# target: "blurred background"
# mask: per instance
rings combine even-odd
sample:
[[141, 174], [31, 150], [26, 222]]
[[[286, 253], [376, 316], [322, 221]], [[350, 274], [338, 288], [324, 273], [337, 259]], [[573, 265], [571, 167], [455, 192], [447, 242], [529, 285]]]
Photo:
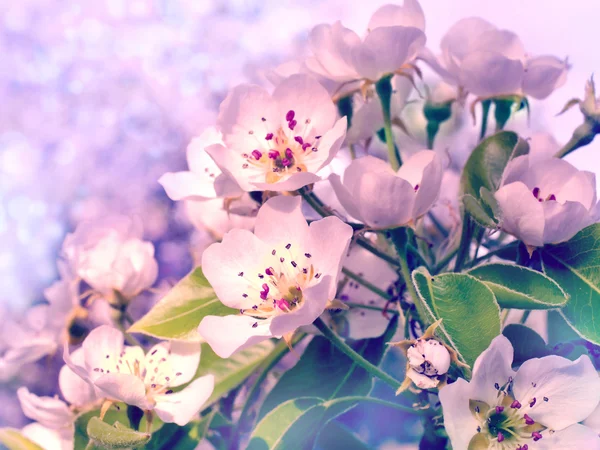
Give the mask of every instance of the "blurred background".
[[[185, 169], [185, 145], [215, 119], [219, 104], [231, 87], [245, 81], [267, 85], [264, 75], [270, 69], [303, 53], [308, 31], [318, 23], [342, 20], [344, 25], [361, 33], [375, 8], [390, 1], [307, 0], [0, 0], [0, 304], [16, 312], [43, 298], [42, 291], [57, 278], [56, 256], [65, 235], [83, 220], [103, 217], [114, 212], [142, 217], [146, 238], [155, 242], [162, 279], [177, 279], [190, 269], [192, 261], [188, 247], [191, 228], [181, 210], [170, 201], [157, 181], [164, 172]], [[427, 19], [428, 46], [437, 53], [440, 39], [451, 25], [464, 16], [480, 16], [519, 35], [529, 53], [568, 56], [572, 67], [565, 85], [544, 102], [532, 102], [532, 132], [543, 130], [553, 133], [559, 142], [565, 142], [582, 119], [577, 107], [560, 117], [555, 116], [569, 99], [583, 96], [584, 83], [600, 66], [596, 32], [600, 8], [600, 2], [587, 0], [541, 0], [492, 2], [477, 0], [420, 0]], [[568, 157], [578, 167], [600, 172], [600, 140]]]

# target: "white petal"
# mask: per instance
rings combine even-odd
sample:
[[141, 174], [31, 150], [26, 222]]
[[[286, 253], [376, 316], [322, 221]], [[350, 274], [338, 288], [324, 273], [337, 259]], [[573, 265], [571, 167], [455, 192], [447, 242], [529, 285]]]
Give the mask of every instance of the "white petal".
[[549, 96], [552, 92], [563, 85], [566, 81], [566, 77], [568, 69], [568, 65], [564, 62], [553, 56], [539, 56], [527, 61], [525, 74], [523, 80], [523, 90], [525, 94], [540, 100], [544, 99]]
[[[263, 341], [273, 336], [270, 330], [270, 320], [258, 320], [252, 317], [244, 315], [231, 315], [222, 317], [212, 316], [207, 316], [203, 318], [198, 328], [198, 332], [206, 341], [215, 353], [222, 358], [228, 358], [237, 351], [246, 348]], [[256, 323], [256, 327], [252, 326]]]
[[317, 175], [307, 172], [298, 172], [282, 178], [278, 181], [274, 183], [252, 182], [253, 190], [260, 190], [280, 192], [287, 191], [294, 191], [308, 185], [321, 181], [321, 178]]
[[467, 54], [473, 50], [478, 41], [479, 36], [486, 31], [495, 29], [496, 27], [482, 18], [476, 17], [468, 17], [460, 20], [453, 25], [447, 32], [442, 39], [440, 47], [447, 63], [450, 63], [447, 68], [454, 72], [457, 70], [456, 62], [460, 62]]
[[311, 32], [309, 38], [309, 43], [311, 50], [315, 57], [307, 59], [306, 63], [309, 69], [319, 74], [341, 82], [350, 80], [360, 78], [354, 67], [352, 60], [352, 50], [357, 46], [361, 44], [361, 40], [355, 32], [342, 26], [339, 21], [331, 25], [317, 25]]
[[200, 359], [200, 346], [198, 343], [188, 342], [172, 341], [169, 343], [170, 349], [169, 362], [174, 373], [181, 373], [174, 381], [169, 384], [173, 387], [179, 386], [188, 382], [193, 378], [197, 370]]
[[579, 171], [564, 183], [560, 190], [555, 194], [558, 201], [562, 202], [569, 201], [574, 201], [580, 203], [589, 211], [596, 203], [596, 179], [594, 173], [586, 171]]
[[381, 7], [372, 15], [368, 25], [369, 31], [379, 27], [400, 26], [417, 28], [423, 31], [425, 30], [425, 19], [423, 11], [417, 0], [404, 0], [403, 5], [388, 4]]
[[347, 121], [346, 117], [343, 117], [336, 121], [334, 126], [323, 134], [319, 141], [318, 149], [318, 153], [313, 155], [311, 158], [306, 161], [307, 168], [309, 172], [317, 172], [321, 169], [329, 165], [337, 154], [346, 136], [347, 125]]
[[499, 53], [482, 51], [477, 51], [468, 54], [462, 62], [460, 79], [461, 83], [468, 91], [477, 96], [486, 97], [515, 94], [520, 93], [523, 73], [523, 67], [522, 62], [510, 59]]
[[123, 333], [117, 329], [107, 325], [103, 325], [91, 331], [82, 344], [84, 355], [85, 367], [90, 375], [94, 374], [93, 369], [103, 367], [108, 356], [113, 360], [120, 355], [123, 349]]
[[[204, 251], [202, 258], [202, 266], [204, 274], [221, 302], [232, 308], [243, 308], [245, 304], [242, 294], [247, 293], [250, 297], [252, 289], [257, 293], [260, 289], [260, 283], [254, 270], [263, 270], [268, 266], [266, 257], [270, 257], [271, 248], [248, 230], [234, 229], [224, 235], [222, 242], [213, 244]], [[256, 279], [256, 286], [252, 287], [247, 279]]]
[[515, 182], [502, 187], [494, 194], [500, 208], [502, 216], [501, 221], [501, 225], [502, 229], [518, 238], [528, 245], [539, 247], [544, 244], [544, 214], [543, 207], [535, 197], [526, 185], [521, 182]]
[[432, 378], [425, 375], [417, 372], [412, 368], [407, 371], [406, 376], [411, 379], [416, 386], [422, 389], [430, 389], [434, 388], [439, 385], [439, 381], [436, 377]]
[[352, 227], [348, 225], [336, 217], [328, 217], [311, 223], [308, 234], [307, 246], [308, 252], [312, 254], [312, 262], [317, 270], [323, 275], [331, 275], [331, 284], [328, 296], [328, 301], [334, 298], [337, 287], [337, 280], [341, 270], [342, 262], [346, 256], [353, 233]]
[[[552, 355], [547, 357], [531, 359], [523, 363], [517, 372], [513, 387], [515, 396], [523, 405], [523, 413], [529, 414], [533, 419], [547, 427], [556, 430], [560, 430], [585, 419], [592, 413], [600, 401], [600, 378], [588, 356], [582, 356], [575, 361]], [[534, 397], [537, 401], [532, 408], [528, 404]], [[545, 396], [549, 401], [544, 401]]]
[[[316, 79], [309, 75], [301, 74], [291, 76], [278, 85], [273, 93], [273, 99], [277, 104], [279, 111], [278, 123], [283, 129], [287, 129], [286, 113], [293, 110], [295, 114], [294, 118], [300, 126], [315, 130], [315, 135], [321, 135], [330, 130], [336, 121], [337, 113], [336, 108], [329, 93]], [[305, 125], [307, 120], [309, 120], [309, 124]]]
[[567, 241], [587, 225], [591, 224], [592, 220], [587, 209], [581, 203], [568, 201], [562, 204], [557, 201], [547, 201], [542, 203], [544, 212], [545, 223], [544, 234], [544, 243], [551, 243], [555, 244]]
[[439, 393], [439, 398], [442, 405], [444, 416], [444, 425], [450, 439], [453, 448], [457, 450], [466, 450], [473, 436], [477, 433], [478, 423], [473, 416], [470, 410], [469, 404], [469, 400], [473, 398], [472, 389], [468, 382], [460, 377], [457, 381], [442, 388]]
[[302, 201], [301, 197], [278, 196], [270, 199], [261, 207], [256, 218], [255, 229], [255, 236], [269, 246], [286, 245], [286, 243], [298, 243], [303, 245], [308, 235], [309, 228], [301, 210]]
[[138, 376], [121, 373], [112, 373], [108, 374], [102, 374], [93, 382], [101, 391], [106, 398], [123, 402], [129, 405], [137, 406], [142, 409], [149, 409], [149, 405], [146, 399], [146, 390], [144, 382]]
[[24, 414], [29, 418], [38, 422], [47, 427], [55, 429], [61, 428], [72, 423], [75, 416], [66, 403], [57, 398], [49, 397], [40, 397], [31, 393], [24, 387], [20, 387], [16, 392]]
[[596, 408], [582, 423], [587, 427], [591, 428], [594, 432], [599, 433], [600, 433], [600, 403]]
[[[540, 196], [544, 198], [551, 194], [558, 195], [566, 181], [579, 172], [572, 164], [562, 159], [556, 158], [548, 158], [531, 165], [531, 167], [523, 181], [525, 182], [530, 189], [537, 187], [540, 189]], [[560, 201], [564, 200], [557, 197]]]
[[583, 450], [600, 450], [600, 438], [595, 431], [585, 426], [579, 424], [575, 424], [563, 430], [557, 431], [554, 433], [543, 433], [543, 438], [536, 443], [534, 449], [537, 450]]
[[352, 217], [361, 221], [364, 221], [360, 214], [357, 204], [347, 187], [343, 184], [339, 175], [335, 174], [330, 174], [329, 179], [330, 183], [335, 193], [338, 200], [343, 207]]
[[[60, 390], [64, 398], [72, 405], [79, 407], [85, 406], [93, 403], [96, 399], [96, 393], [93, 386], [78, 375], [68, 365], [64, 365], [59, 372], [59, 384]], [[84, 363], [84, 353], [82, 348], [79, 348], [70, 355], [73, 364], [83, 367]]]
[[273, 336], [281, 336], [294, 331], [300, 327], [311, 324], [324, 312], [327, 302], [332, 299], [330, 296], [331, 289], [329, 288], [333, 285], [333, 277], [329, 275], [321, 276], [319, 283], [303, 290], [303, 302], [300, 308], [296, 308], [293, 312], [277, 315], [272, 319], [270, 329]]
[[401, 167], [397, 173], [398, 176], [408, 181], [414, 187], [419, 186], [416, 195], [412, 216], [413, 219], [417, 219], [426, 213], [433, 205], [437, 200], [439, 196], [443, 172], [442, 162], [435, 152], [428, 150], [423, 150], [412, 155]]
[[236, 151], [219, 144], [215, 144], [207, 147], [206, 151], [222, 171], [227, 176], [235, 180], [239, 185], [240, 189], [248, 192], [256, 190], [256, 188], [251, 181], [264, 181], [265, 174], [263, 170], [255, 166], [251, 165], [244, 169], [245, 159], [241, 157], [241, 154], [247, 151], [248, 146], [254, 147], [257, 143], [249, 143], [240, 151]]
[[56, 430], [48, 428], [39, 423], [30, 423], [21, 430], [22, 434], [28, 439], [36, 443], [42, 448], [46, 450], [71, 450], [74, 448], [73, 435], [73, 431], [72, 427], [61, 430]]
[[472, 50], [477, 51], [477, 50], [481, 51], [492, 52], [500, 54], [507, 58], [514, 60], [525, 60], [525, 50], [521, 41], [517, 35], [511, 31], [494, 29], [492, 30], [486, 30], [479, 35], [474, 43]]
[[495, 404], [498, 393], [497, 385], [501, 387], [508, 383], [510, 377], [514, 377], [515, 373], [511, 368], [513, 357], [513, 348], [508, 339], [502, 335], [498, 335], [492, 342], [489, 348], [484, 351], [477, 359], [473, 368], [473, 376], [470, 384], [472, 389], [470, 399], [483, 401], [489, 405]]
[[393, 26], [389, 27], [377, 28], [369, 33], [362, 45], [356, 48], [353, 53], [354, 65], [361, 76], [374, 81], [386, 74], [390, 74], [401, 68], [404, 64], [412, 61], [424, 46], [426, 39], [424, 34], [420, 29], [412, 27]]
[[214, 375], [206, 375], [195, 380], [183, 390], [179, 392], [166, 395], [156, 396], [157, 403], [154, 409], [158, 416], [163, 422], [170, 423], [175, 423], [180, 426], [184, 426], [197, 415], [213, 392], [214, 386]]

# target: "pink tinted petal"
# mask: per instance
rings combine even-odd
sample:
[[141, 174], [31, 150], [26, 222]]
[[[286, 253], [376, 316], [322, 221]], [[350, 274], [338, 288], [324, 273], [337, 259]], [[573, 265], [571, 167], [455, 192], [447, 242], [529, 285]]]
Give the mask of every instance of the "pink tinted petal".
[[425, 30], [425, 19], [423, 11], [417, 0], [404, 0], [403, 5], [389, 4], [380, 7], [372, 16], [369, 22], [368, 27], [371, 31], [379, 27], [400, 26], [417, 28], [423, 31]]
[[523, 80], [523, 90], [525, 94], [540, 100], [544, 99], [549, 96], [552, 92], [562, 86], [566, 81], [568, 66], [565, 62], [553, 56], [539, 56], [527, 61], [525, 74]]
[[298, 172], [282, 178], [282, 179], [274, 183], [258, 182], [252, 182], [251, 184], [253, 188], [250, 191], [262, 190], [280, 192], [297, 190], [307, 185], [315, 183], [322, 180], [319, 176], [313, 173], [305, 172]]
[[241, 155], [242, 152], [235, 152], [219, 144], [215, 144], [206, 148], [206, 151], [222, 171], [226, 175], [239, 184], [240, 189], [249, 192], [257, 189], [251, 182], [253, 180], [261, 182], [265, 180], [265, 171], [253, 165], [249, 165], [245, 168], [246, 161]]
[[531, 189], [535, 187], [540, 188], [542, 197], [545, 198], [551, 194], [558, 195], [565, 182], [578, 173], [577, 169], [567, 161], [556, 158], [550, 158], [537, 162], [536, 164], [532, 164], [530, 169], [524, 179], [525, 184]]
[[58, 429], [72, 424], [75, 416], [66, 403], [58, 398], [52, 397], [40, 397], [34, 394], [30, 393], [28, 389], [24, 387], [20, 387], [17, 391], [17, 396], [24, 414], [29, 418], [53, 429]]
[[525, 50], [522, 43], [517, 35], [511, 31], [494, 29], [485, 31], [478, 36], [472, 49], [474, 51], [481, 51], [497, 53], [512, 60], [524, 60], [525, 56]]
[[543, 246], [544, 242], [544, 224], [545, 220], [543, 207], [535, 197], [526, 185], [521, 182], [516, 182], [501, 187], [494, 195], [498, 203], [502, 215], [500, 225], [503, 230], [515, 236], [526, 244], [537, 247]]
[[447, 67], [452, 70], [457, 68], [455, 63], [459, 63], [469, 52], [473, 51], [482, 33], [496, 28], [495, 26], [483, 19], [478, 17], [468, 17], [460, 20], [453, 25], [443, 37], [440, 46], [442, 52], [445, 56], [446, 62], [451, 64]]
[[155, 397], [157, 402], [154, 409], [159, 418], [164, 422], [169, 423], [175, 423], [180, 426], [184, 426], [197, 415], [211, 395], [214, 389], [214, 375], [210, 374], [196, 379], [180, 392]]
[[198, 328], [198, 332], [206, 341], [215, 353], [222, 358], [229, 358], [233, 353], [268, 339], [274, 337], [270, 329], [270, 320], [258, 320], [252, 317], [244, 315], [231, 315], [222, 317], [212, 316], [207, 316], [203, 318]]
[[329, 165], [338, 152], [343, 142], [346, 135], [347, 125], [347, 121], [346, 116], [336, 121], [334, 127], [324, 133], [319, 141], [318, 152], [310, 157], [306, 159], [307, 170], [314, 173]]
[[[200, 359], [200, 344], [193, 342], [171, 341], [166, 345], [170, 351], [168, 360], [174, 372], [178, 373], [176, 379], [170, 385], [173, 387], [180, 386], [190, 381], [194, 376], [198, 367]], [[151, 351], [149, 351], [148, 355], [151, 355]]]
[[[516, 374], [513, 387], [515, 396], [523, 405], [523, 412], [545, 426], [555, 430], [560, 430], [583, 420], [592, 413], [600, 401], [600, 378], [588, 356], [582, 356], [575, 361], [552, 355], [541, 358], [533, 358], [523, 363]], [[534, 406], [530, 408], [530, 403], [534, 397], [536, 401]]]
[[337, 81], [346, 81], [359, 78], [354, 67], [352, 59], [352, 52], [355, 47], [361, 44], [361, 40], [355, 32], [342, 26], [339, 21], [331, 25], [317, 25], [311, 32], [309, 38], [309, 45], [313, 54], [316, 55], [314, 59], [309, 58], [306, 62], [309, 69], [317, 73]]
[[329, 180], [338, 200], [346, 211], [354, 218], [358, 220], [363, 221], [363, 219], [360, 214], [357, 204], [347, 188], [343, 184], [339, 175], [335, 174], [331, 174], [329, 177]]
[[569, 240], [578, 232], [586, 226], [591, 224], [591, 219], [588, 211], [581, 203], [568, 201], [563, 204], [556, 201], [546, 201], [542, 203], [543, 207], [545, 223], [544, 234], [544, 243], [551, 243], [555, 244]]
[[91, 331], [82, 344], [84, 355], [85, 366], [88, 372], [92, 374], [94, 368], [103, 367], [108, 356], [113, 359], [119, 355], [123, 349], [123, 333], [117, 329], [107, 325], [103, 325]]
[[261, 207], [256, 218], [255, 231], [255, 236], [261, 240], [269, 246], [280, 246], [289, 243], [304, 243], [309, 231], [309, 227], [301, 211], [302, 199], [300, 196], [293, 197], [285, 196], [279, 196], [270, 199]]
[[513, 357], [513, 348], [507, 338], [501, 335], [493, 340], [489, 348], [482, 353], [477, 359], [473, 367], [473, 376], [470, 384], [472, 389], [470, 399], [483, 401], [490, 405], [495, 404], [498, 394], [498, 390], [496, 386], [504, 386], [515, 373], [511, 368]]
[[[89, 383], [82, 378], [67, 365], [64, 365], [59, 372], [59, 384], [60, 390], [64, 398], [72, 405], [79, 407], [85, 406], [93, 403], [96, 399], [96, 395], [95, 388]], [[84, 358], [83, 349], [79, 348], [73, 352], [70, 356], [72, 363], [80, 367], [84, 366]]]
[[466, 450], [472, 438], [477, 432], [478, 423], [473, 416], [470, 410], [469, 404], [469, 400], [475, 396], [469, 383], [463, 379], [460, 378], [453, 383], [442, 388], [439, 393], [439, 398], [442, 405], [444, 416], [444, 425], [450, 439], [453, 448], [457, 449]]
[[129, 374], [119, 373], [104, 373], [93, 382], [100, 390], [104, 397], [109, 399], [126, 402], [129, 405], [137, 406], [142, 409], [148, 409], [149, 407], [146, 397], [146, 389], [143, 381], [138, 376]]
[[570, 178], [566, 182], [555, 195], [558, 201], [562, 202], [569, 201], [575, 201], [581, 203], [589, 211], [596, 203], [596, 179], [594, 173], [585, 171], [579, 171]]
[[574, 424], [563, 430], [557, 431], [553, 433], [543, 433], [543, 438], [535, 443], [535, 450], [583, 450], [600, 450], [600, 438], [594, 430], [583, 425], [578, 424]]
[[424, 215], [437, 199], [439, 194], [443, 172], [442, 162], [435, 152], [429, 150], [425, 150], [416, 153], [407, 160], [401, 167], [397, 173], [398, 176], [408, 181], [415, 188], [418, 186], [412, 217], [414, 219]]
[[523, 66], [521, 62], [510, 59], [499, 53], [480, 51], [475, 51], [467, 55], [462, 62], [460, 79], [461, 83], [468, 91], [477, 96], [486, 97], [502, 95], [516, 94], [520, 93], [523, 73]]

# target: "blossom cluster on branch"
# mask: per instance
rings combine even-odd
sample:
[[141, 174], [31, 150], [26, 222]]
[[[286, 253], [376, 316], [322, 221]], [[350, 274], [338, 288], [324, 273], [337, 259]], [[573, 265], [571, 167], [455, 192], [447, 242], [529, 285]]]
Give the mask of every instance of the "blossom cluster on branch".
[[[591, 142], [600, 130], [593, 80], [585, 87], [585, 98], [571, 100], [564, 109], [579, 105], [584, 122], [562, 148], [551, 136], [510, 131], [515, 116], [531, 114], [528, 98], [543, 100], [564, 84], [570, 64], [554, 56], [529, 54], [517, 35], [479, 18], [462, 19], [445, 33], [439, 51], [426, 47], [426, 21], [418, 0], [406, 0], [376, 9], [362, 34], [336, 23], [316, 25], [308, 36], [307, 57], [269, 69], [270, 86], [239, 84], [222, 101], [215, 124], [198, 133], [187, 148], [188, 171], [166, 172], [157, 181], [173, 201], [182, 203], [191, 223], [204, 233], [196, 269], [176, 283], [160, 283], [154, 246], [143, 234], [144, 219], [115, 215], [81, 223], [63, 242], [58, 263], [61, 278], [45, 291], [46, 302], [33, 306], [21, 321], [9, 320], [0, 333], [0, 382], [13, 382], [30, 364], [58, 353], [64, 361], [57, 380], [60, 396], [38, 396], [23, 385], [16, 391], [24, 414], [34, 422], [20, 430], [0, 428], [0, 441], [10, 449], [88, 449], [98, 448], [231, 449], [334, 448], [339, 441], [347, 448], [370, 448], [381, 443], [351, 427], [364, 404], [420, 421], [419, 448], [465, 450], [600, 449], [600, 331], [594, 319], [600, 312], [600, 229], [595, 174], [574, 167], [562, 157]], [[470, 113], [476, 121], [475, 143], [461, 160], [446, 148], [459, 118]], [[424, 121], [411, 120], [409, 106], [419, 105]], [[435, 73], [435, 88], [424, 74]]]

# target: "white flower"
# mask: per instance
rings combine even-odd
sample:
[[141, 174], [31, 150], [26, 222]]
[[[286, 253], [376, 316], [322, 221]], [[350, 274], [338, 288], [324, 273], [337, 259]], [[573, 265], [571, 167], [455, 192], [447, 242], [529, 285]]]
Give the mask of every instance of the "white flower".
[[494, 194], [500, 210], [500, 228], [513, 235], [530, 247], [540, 247], [548, 243], [554, 244], [567, 241], [583, 228], [593, 222], [592, 214], [596, 203], [595, 175], [590, 172], [577, 170], [574, 166], [562, 159], [543, 157], [543, 155], [525, 155], [516, 158], [510, 162], [504, 173], [501, 188]]
[[493, 449], [528, 449], [595, 450], [600, 449], [600, 439], [594, 431], [577, 423], [587, 418], [600, 402], [600, 379], [589, 358], [583, 355], [574, 362], [556, 355], [527, 360], [515, 373], [511, 368], [513, 349], [509, 341], [503, 336], [498, 336], [476, 361], [473, 370], [473, 376], [470, 382], [461, 379], [442, 388], [439, 395], [444, 414], [444, 423], [454, 450]]
[[332, 174], [329, 178], [339, 200], [350, 215], [375, 229], [392, 228], [412, 224], [429, 210], [438, 198], [443, 172], [441, 160], [433, 151], [424, 150], [417, 153], [407, 160], [395, 173], [385, 161], [369, 156], [354, 160], [344, 172], [343, 179], [338, 174]]
[[424, 33], [425, 21], [422, 9], [416, 0], [405, 0], [403, 6], [387, 4], [381, 7], [374, 13], [369, 22], [367, 35], [363, 40], [353, 31], [345, 27], [338, 21], [332, 25], [322, 24], [317, 26], [311, 31], [309, 44], [313, 55], [306, 60], [306, 66], [318, 75], [340, 82], [362, 79], [376, 81], [386, 75], [394, 73], [413, 61], [425, 44], [426, 39]]
[[427, 389], [435, 387], [439, 384], [439, 377], [446, 374], [450, 367], [452, 358], [450, 353], [446, 347], [439, 341], [435, 339], [418, 339], [407, 349], [408, 369], [406, 376], [412, 380], [417, 387]]
[[17, 391], [17, 395], [21, 405], [24, 415], [51, 429], [59, 429], [71, 425], [75, 419], [75, 414], [65, 402], [56, 397], [38, 397], [37, 395], [30, 393], [26, 387], [20, 387]]
[[151, 348], [145, 356], [142, 347], [123, 345], [123, 335], [119, 330], [106, 326], [100, 326], [92, 331], [83, 343], [83, 364], [73, 361], [66, 346], [64, 356], [67, 364], [76, 374], [97, 388], [99, 395], [110, 400], [121, 401], [147, 411], [153, 410], [163, 422], [173, 422], [182, 426], [189, 422], [200, 410], [213, 391], [214, 378], [211, 374], [196, 379], [181, 391], [174, 393], [172, 389], [189, 382], [195, 374], [200, 358], [200, 350], [199, 345], [175, 342], [162, 342]]
[[333, 159], [344, 139], [346, 130], [346, 118], [336, 120], [337, 111], [327, 91], [312, 77], [300, 74], [291, 76], [278, 85], [271, 96], [264, 88], [252, 85], [241, 85], [233, 89], [221, 105], [217, 124], [223, 135], [224, 145], [214, 144], [205, 149], [224, 172], [230, 174], [245, 191], [267, 190], [272, 191], [292, 191], [321, 179], [316, 173]]
[[21, 433], [28, 439], [37, 444], [42, 448], [48, 450], [72, 450], [74, 447], [73, 430], [67, 428], [58, 430], [56, 429], [49, 428], [39, 423], [34, 423], [29, 424], [22, 428]]
[[287, 336], [301, 326], [310, 324], [322, 314], [328, 302], [335, 297], [336, 285], [342, 262], [352, 234], [352, 228], [335, 217], [330, 217], [307, 224], [301, 212], [301, 198], [281, 196], [268, 200], [262, 207], [257, 215], [254, 234], [246, 230], [234, 229], [225, 235], [222, 242], [214, 244], [203, 253], [202, 264], [204, 273], [221, 302], [230, 307], [239, 310], [239, 314], [222, 317], [206, 316], [197, 330], [219, 356], [226, 358], [238, 350], [272, 337]]
[[[351, 339], [358, 340], [379, 337], [386, 331], [393, 310], [388, 315], [379, 310], [367, 309], [371, 307], [383, 309], [386, 305], [386, 301], [362, 285], [348, 278], [336, 297], [343, 302], [359, 305], [363, 305], [367, 308], [349, 305], [349, 310], [337, 310], [330, 313], [331, 317], [328, 321], [338, 334]], [[356, 245], [350, 251], [349, 255], [344, 259], [344, 267], [356, 273], [384, 291], [388, 289], [399, 278], [396, 273], [385, 261], [363, 248]]]
[[477, 96], [486, 98], [512, 94], [529, 96], [539, 99], [544, 99], [565, 82], [568, 64], [553, 56], [543, 56], [531, 57], [527, 55], [518, 36], [508, 30], [500, 30], [490, 23], [478, 17], [471, 17], [459, 20], [444, 36], [441, 43], [441, 56], [437, 59], [428, 49], [422, 52], [422, 58], [449, 83], [463, 88]]
[[154, 256], [154, 247], [152, 243], [140, 240], [141, 230], [137, 229], [131, 220], [118, 218], [113, 220], [107, 219], [105, 223], [97, 223], [85, 222], [79, 225], [74, 233], [67, 235], [63, 245], [63, 254], [74, 272], [97, 292], [110, 299], [116, 290], [128, 300], [148, 288], [155, 282], [158, 272], [158, 266]]
[[198, 137], [193, 139], [187, 149], [187, 159], [189, 170], [175, 173], [170, 172], [165, 174], [159, 179], [159, 183], [163, 185], [168, 195], [172, 200], [193, 199], [210, 199], [222, 197], [238, 196], [243, 192], [233, 179], [221, 171], [205, 150], [210, 145], [223, 143], [221, 135], [215, 128], [209, 127]]
[[212, 234], [215, 239], [221, 239], [224, 234], [234, 228], [241, 228], [251, 230], [254, 226], [255, 219], [259, 206], [255, 201], [250, 198], [249, 194], [245, 193], [236, 199], [217, 199], [204, 201], [190, 200], [185, 200], [185, 208], [189, 221], [199, 230], [206, 230]]

